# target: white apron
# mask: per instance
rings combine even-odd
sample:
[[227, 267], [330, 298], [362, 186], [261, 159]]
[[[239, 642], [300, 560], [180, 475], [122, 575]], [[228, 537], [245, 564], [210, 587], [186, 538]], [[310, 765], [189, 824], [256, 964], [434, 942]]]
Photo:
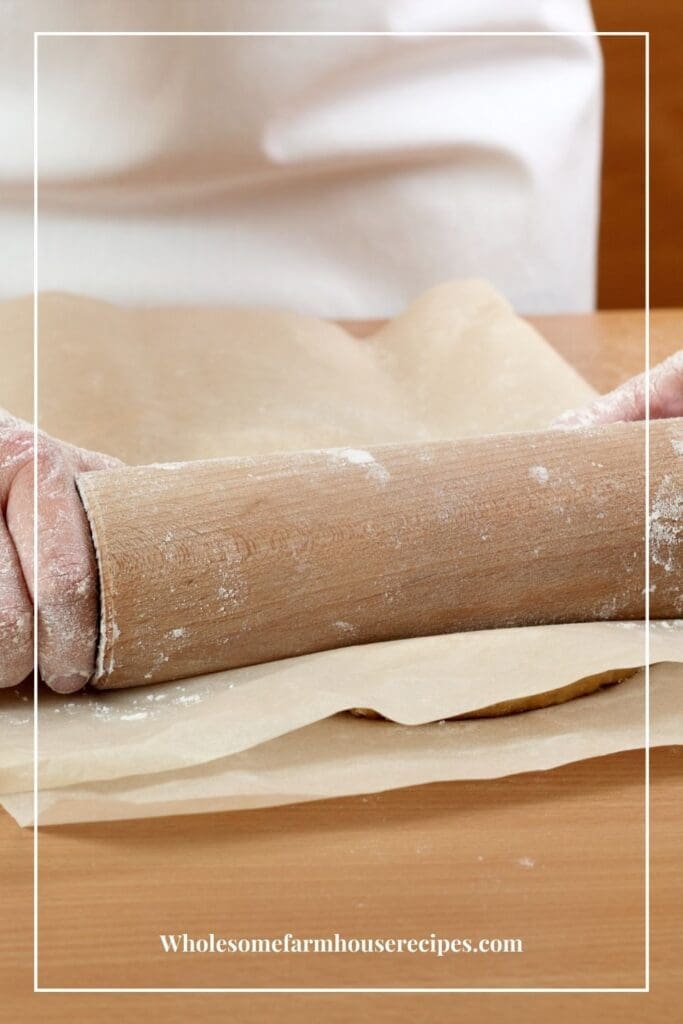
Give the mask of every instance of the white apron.
[[[601, 130], [601, 65], [597, 38], [471, 37], [42, 37], [39, 41], [39, 287], [68, 290], [128, 303], [266, 304], [340, 318], [390, 316], [419, 292], [447, 277], [485, 276], [523, 312], [581, 311], [594, 305]], [[33, 30], [350, 31], [592, 31], [593, 25], [586, 0], [389, 0], [214, 2], [172, 0], [89, 2], [78, 0], [25, 0], [0, 6], [0, 261], [0, 298], [32, 289]]]

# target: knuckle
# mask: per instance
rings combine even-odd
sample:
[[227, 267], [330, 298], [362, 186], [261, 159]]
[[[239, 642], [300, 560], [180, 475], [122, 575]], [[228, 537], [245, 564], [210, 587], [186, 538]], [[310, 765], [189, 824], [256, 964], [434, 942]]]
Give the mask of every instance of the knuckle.
[[64, 459], [58, 447], [53, 443], [45, 439], [41, 439], [37, 447], [35, 455], [39, 485], [56, 476], [64, 469]]
[[32, 463], [34, 454], [34, 438], [33, 431], [23, 427], [0, 425], [0, 470], [9, 470], [16, 473], [26, 465]]
[[679, 376], [683, 379], [683, 349], [680, 349], [679, 351], [672, 355], [668, 361], [668, 364], [673, 372], [675, 374]]
[[651, 377], [651, 399], [656, 413], [665, 416], [671, 416], [680, 415], [683, 410], [683, 350], [656, 368]]
[[41, 607], [56, 606], [76, 606], [93, 600], [96, 595], [96, 582], [92, 573], [76, 565], [51, 561], [49, 566], [41, 570], [38, 583], [38, 602]]

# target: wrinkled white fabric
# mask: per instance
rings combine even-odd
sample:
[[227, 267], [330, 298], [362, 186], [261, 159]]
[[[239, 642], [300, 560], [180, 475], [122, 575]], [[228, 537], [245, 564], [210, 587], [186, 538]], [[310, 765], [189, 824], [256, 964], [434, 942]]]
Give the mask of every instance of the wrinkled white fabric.
[[[566, 37], [189, 37], [43, 36], [38, 41], [39, 286], [137, 304], [179, 302], [282, 306], [329, 317], [390, 316], [421, 291], [448, 277], [485, 276], [522, 312], [581, 311], [593, 305], [600, 152], [601, 72], [598, 41], [585, 35]], [[593, 30], [588, 0], [422, 0], [348, 0], [343, 4], [283, 0], [156, 0], [82, 3], [78, 0], [9, 0], [0, 7], [0, 298], [32, 289], [33, 31], [173, 31], [584, 32]]]

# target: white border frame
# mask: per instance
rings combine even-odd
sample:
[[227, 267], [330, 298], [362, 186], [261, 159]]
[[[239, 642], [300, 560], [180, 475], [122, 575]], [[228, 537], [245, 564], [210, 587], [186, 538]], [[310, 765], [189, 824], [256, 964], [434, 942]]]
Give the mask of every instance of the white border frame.
[[650, 949], [651, 927], [650, 886], [650, 497], [650, 418], [649, 395], [650, 353], [650, 31], [541, 32], [409, 31], [237, 31], [204, 32], [126, 31], [59, 32], [35, 31], [33, 35], [33, 286], [34, 434], [35, 452], [38, 448], [38, 347], [39, 325], [38, 283], [38, 40], [42, 37], [306, 37], [403, 37], [414, 38], [437, 37], [638, 37], [644, 39], [645, 149], [645, 252], [644, 279], [646, 413], [645, 420], [645, 646], [644, 767], [645, 937], [644, 987], [500, 987], [410, 988], [371, 987], [317, 988], [284, 987], [268, 988], [234, 987], [151, 987], [147, 988], [103, 987], [40, 987], [38, 981], [38, 832], [38, 616], [38, 484], [37, 461], [34, 457], [34, 646], [33, 813], [33, 993], [167, 993], [194, 994], [203, 993], [272, 994], [299, 993], [361, 994], [550, 993], [650, 993]]

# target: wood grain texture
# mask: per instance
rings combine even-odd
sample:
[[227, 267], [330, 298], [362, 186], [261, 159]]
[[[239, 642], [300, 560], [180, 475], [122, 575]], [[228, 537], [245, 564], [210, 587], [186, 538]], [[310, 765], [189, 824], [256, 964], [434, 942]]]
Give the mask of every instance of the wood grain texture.
[[[533, 940], [529, 960], [495, 963], [491, 983], [500, 985], [514, 969], [530, 985], [552, 984], [579, 973], [598, 982], [639, 980], [643, 937], [643, 753], [634, 751], [540, 773], [481, 783], [452, 783], [406, 789], [368, 800], [361, 797], [266, 811], [42, 829], [40, 833], [40, 982], [42, 986], [232, 984], [223, 961], [162, 961], [156, 944], [161, 926], [210, 930], [211, 924], [251, 931], [262, 925], [374, 928], [378, 920], [409, 931], [419, 924], [440, 930], [472, 923], [489, 934], [511, 927]], [[190, 1019], [203, 1022], [323, 1019], [334, 1024], [360, 1019], [389, 1024], [462, 1021], [575, 1023], [577, 1015], [593, 1024], [656, 1024], [677, 1019], [680, 1012], [683, 884], [683, 755], [679, 747], [652, 751], [652, 985], [650, 994], [466, 995], [202, 995], [32, 994], [32, 835], [0, 812], [0, 917], [0, 1018], [12, 1022], [118, 1022], [123, 1015], [180, 1024]], [[610, 387], [642, 367], [641, 313], [615, 318], [558, 317], [548, 323], [548, 338], [562, 337], [562, 352], [598, 387]], [[666, 314], [661, 321], [661, 356], [680, 348], [683, 317]], [[268, 988], [286, 972], [261, 960], [238, 970]], [[359, 956], [346, 971], [354, 982], [377, 983], [376, 965]], [[383, 975], [399, 986], [412, 982], [411, 964], [390, 959]], [[317, 959], [293, 965], [313, 985], [322, 984], [324, 964]], [[447, 983], [472, 982], [469, 965], [460, 964]], [[536, 859], [532, 870], [518, 864], [521, 857]]]
[[[629, 986], [643, 982], [643, 752], [634, 751], [542, 772], [480, 782], [436, 784], [382, 794], [271, 809], [191, 817], [45, 828], [41, 830], [41, 986], [538, 986]], [[653, 990], [651, 996], [238, 996], [42, 996], [29, 1003], [31, 932], [31, 832], [19, 830], [4, 814], [0, 819], [0, 856], [9, 886], [3, 893], [5, 916], [14, 926], [0, 933], [0, 975], [8, 1020], [114, 1020], [117, 1013], [150, 1015], [152, 1020], [300, 1020], [303, 1013], [340, 1021], [484, 1020], [499, 1021], [569, 1020], [579, 1011], [591, 1021], [657, 1022], [676, 1019], [680, 993], [681, 899], [683, 761], [680, 747], [652, 751], [653, 865]], [[428, 933], [523, 936], [527, 951], [522, 955], [445, 960], [370, 956], [165, 957], [160, 951], [159, 932], [187, 930], [196, 934], [212, 930], [239, 935], [311, 934], [404, 935]]]
[[[577, 431], [548, 431], [423, 444], [339, 449], [160, 466], [130, 467], [84, 474], [78, 481], [93, 533], [100, 574], [101, 636], [95, 685], [106, 689], [164, 681], [356, 644], [477, 629], [644, 617], [644, 424], [634, 423]], [[651, 485], [656, 513], [651, 574], [651, 617], [672, 619], [683, 611], [680, 580], [683, 568], [683, 470], [683, 420], [654, 422], [651, 429]]]
[[[644, 373], [646, 347], [645, 316], [641, 311], [609, 310], [609, 311], [572, 317], [537, 316], [528, 318], [534, 327], [600, 392], [610, 391], [624, 381], [625, 366], [627, 376]], [[683, 309], [675, 308], [668, 310], [653, 310], [650, 317], [650, 358], [653, 367], [675, 351], [683, 347]]]
[[[604, 142], [603, 146], [598, 301], [600, 309], [640, 306], [644, 294], [644, 40], [640, 38], [601, 38], [605, 72]], [[683, 116], [680, 66], [683, 31], [683, 5], [669, 0], [591, 0], [597, 30], [620, 32], [650, 32], [651, 64], [650, 130], [651, 140], [651, 302], [657, 306], [679, 306], [681, 300], [680, 251], [683, 234], [683, 148], [680, 144]]]

